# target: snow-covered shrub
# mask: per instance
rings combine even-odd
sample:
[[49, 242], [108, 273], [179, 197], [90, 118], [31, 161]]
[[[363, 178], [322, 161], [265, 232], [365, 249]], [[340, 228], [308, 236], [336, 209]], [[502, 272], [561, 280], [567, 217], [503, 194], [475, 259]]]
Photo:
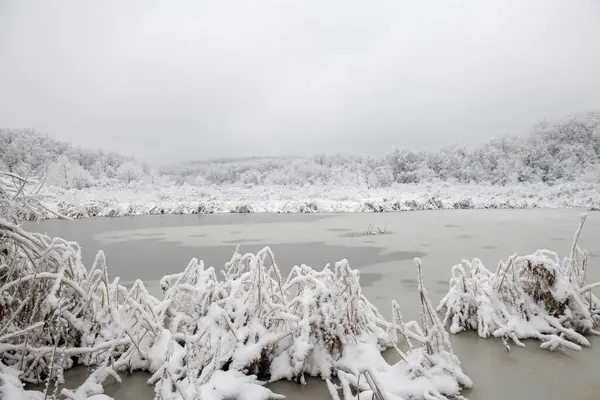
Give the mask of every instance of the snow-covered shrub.
[[117, 177], [124, 182], [128, 184], [132, 182], [140, 180], [144, 174], [144, 172], [141, 166], [130, 161], [122, 163], [116, 171]]
[[[215, 368], [220, 369], [226, 364], [229, 368], [275, 380], [282, 379], [303, 380], [304, 374], [329, 378], [335, 369], [335, 362], [341, 357], [344, 347], [362, 337], [371, 336], [380, 350], [391, 346], [390, 334], [386, 329], [390, 326], [361, 293], [357, 272], [350, 269], [346, 260], [318, 272], [304, 265], [294, 267], [288, 279], [283, 281], [271, 250], [266, 248], [255, 255], [235, 253], [231, 260], [227, 263], [223, 281], [218, 280], [212, 268], [205, 270], [202, 264], [193, 260], [183, 273], [162, 278], [161, 286], [166, 293], [164, 307], [157, 316], [170, 315], [168, 326], [172, 332], [184, 333], [184, 338], [191, 338], [185, 346], [188, 351], [183, 360], [185, 365], [197, 365], [197, 370], [187, 370], [186, 375], [206, 371], [208, 360], [216, 360]], [[192, 378], [202, 380], [199, 375]]]
[[299, 212], [302, 213], [313, 213], [318, 211], [318, 205], [314, 202], [310, 201], [312, 202], [307, 202], [303, 204], [300, 205]]
[[323, 271], [318, 272], [304, 265], [294, 267], [284, 286], [286, 292], [299, 294], [288, 304], [298, 319], [292, 335], [285, 339], [287, 343], [273, 362], [272, 378], [302, 379], [304, 373], [325, 378], [329, 378], [336, 368], [336, 364], [342, 356], [346, 347], [354, 344], [358, 341], [372, 340], [380, 351], [392, 346], [390, 332], [386, 331], [386, 322], [376, 309], [362, 294], [359, 282], [359, 272], [351, 269], [347, 261], [343, 260], [332, 266], [326, 266]]
[[453, 207], [455, 209], [470, 209], [474, 208], [473, 202], [471, 198], [465, 198], [465, 199], [458, 201], [454, 202]]
[[91, 269], [87, 270], [82, 264], [79, 246], [75, 243], [22, 230], [19, 226], [0, 221], [1, 242], [0, 289], [0, 362], [21, 372], [20, 379], [26, 382], [61, 381], [62, 371], [77, 364], [97, 365], [119, 357], [123, 364], [133, 369], [143, 367], [143, 363], [131, 362], [136, 357], [128, 337], [142, 338], [151, 329], [157, 329], [150, 318], [137, 315], [139, 307], [153, 305], [153, 298], [148, 297], [144, 288], [135, 285], [130, 291], [119, 285], [117, 280], [112, 283], [108, 282], [103, 253], [99, 253]]
[[254, 170], [249, 170], [247, 171], [246, 171], [241, 174], [239, 179], [241, 183], [245, 184], [256, 185], [262, 184], [263, 180], [263, 176], [261, 175], [260, 171]]
[[0, 221], [4, 220], [5, 222], [13, 224], [31, 220], [49, 214], [49, 210], [40, 203], [40, 197], [35, 194], [39, 191], [39, 185], [34, 182], [33, 183], [15, 174], [0, 171]]
[[438, 196], [433, 196], [426, 200], [426, 201], [424, 205], [423, 204], [423, 209], [428, 210], [437, 210], [444, 209], [444, 205], [443, 204], [437, 197]]
[[93, 185], [94, 180], [90, 172], [71, 160], [66, 156], [61, 156], [53, 163], [48, 166], [46, 177], [46, 184], [64, 188], [71, 188], [82, 189]]
[[587, 254], [576, 245], [585, 219], [584, 215], [574, 237], [570, 255], [561, 262], [557, 254], [547, 250], [539, 250], [531, 255], [510, 257], [507, 262], [501, 262], [495, 273], [484, 267], [480, 260], [466, 261], [453, 267], [449, 291], [438, 307], [438, 311], [445, 309], [445, 323], [449, 323], [452, 334], [467, 330], [476, 330], [480, 337], [502, 337], [508, 349], [507, 338], [522, 347], [521, 339], [536, 339], [541, 341], [541, 348], [554, 350], [560, 346], [577, 350], [590, 345], [584, 334], [600, 334], [595, 329], [600, 322], [600, 301], [590, 290], [599, 284], [588, 285], [586, 277]]
[[230, 211], [233, 213], [240, 213], [244, 214], [247, 213], [251, 213], [253, 212], [251, 207], [249, 205], [243, 204], [238, 204]]
[[[100, 362], [122, 352], [122, 338], [126, 330], [133, 332], [138, 324], [134, 318], [119, 319], [131, 316], [127, 302], [130, 297], [125, 290], [116, 283], [109, 284], [103, 261], [103, 253], [99, 254], [92, 268], [88, 270], [82, 264], [79, 246], [75, 243], [35, 233], [26, 232], [18, 224], [23, 221], [42, 216], [47, 212], [37, 196], [29, 194], [27, 181], [12, 174], [4, 174], [0, 184], [0, 296], [0, 377], [3, 391], [20, 389], [11, 383], [10, 372], [16, 370], [21, 381], [36, 383], [47, 381], [46, 391], [50, 382], [61, 382], [63, 370], [77, 363], [91, 364]], [[118, 303], [119, 296], [123, 303]]]
[[361, 212], [384, 212], [386, 211], [383, 206], [383, 205], [376, 203], [372, 201], [365, 201], [361, 206]]
[[[338, 398], [337, 389], [328, 379], [339, 377], [344, 392], [369, 390], [359, 383], [364, 368], [384, 380], [384, 391], [417, 399], [440, 398], [444, 395], [459, 395], [462, 387], [471, 386], [470, 380], [462, 373], [458, 359], [452, 354], [447, 335], [438, 317], [433, 313], [424, 288], [420, 290], [423, 307], [422, 323], [404, 323], [397, 304], [393, 304], [395, 316], [393, 322], [387, 322], [361, 292], [358, 272], [351, 269], [345, 259], [318, 272], [305, 265], [294, 267], [287, 279], [283, 281], [272, 252], [267, 247], [255, 255], [235, 253], [226, 266], [222, 280], [218, 279], [214, 269], [193, 260], [182, 273], [164, 277], [160, 282], [166, 298], [153, 311], [164, 330], [147, 351], [157, 393], [164, 399], [196, 398], [221, 379], [225, 370], [238, 380], [230, 383], [231, 389], [216, 387], [220, 399], [226, 399], [227, 390], [235, 391], [240, 382], [255, 390], [259, 399], [273, 398], [271, 392], [255, 386], [255, 376], [271, 380], [286, 379], [304, 382], [304, 375], [319, 376], [327, 380], [333, 397]], [[383, 359], [379, 351], [395, 345], [400, 339], [404, 340], [406, 351], [398, 350], [403, 360], [391, 367]]]
[[[441, 321], [434, 310], [423, 283], [421, 272], [421, 262], [417, 259], [421, 317], [419, 322], [413, 321], [405, 323], [397, 303], [393, 301], [392, 340], [392, 345], [402, 360], [391, 366], [382, 358], [370, 339], [358, 341], [345, 347], [343, 356], [337, 363], [339, 369], [337, 374], [340, 384], [335, 386], [329, 379], [327, 383], [332, 398], [336, 400], [340, 399], [338, 390], [342, 392], [344, 400], [353, 399], [435, 399], [461, 398], [460, 394], [462, 389], [472, 387], [472, 381], [462, 372], [459, 359], [453, 354], [448, 335]], [[398, 344], [402, 338], [403, 350]]]

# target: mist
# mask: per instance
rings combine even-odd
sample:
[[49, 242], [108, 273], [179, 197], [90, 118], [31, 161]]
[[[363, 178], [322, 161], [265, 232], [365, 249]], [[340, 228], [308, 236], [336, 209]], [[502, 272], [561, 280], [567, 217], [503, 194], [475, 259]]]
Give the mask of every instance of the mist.
[[104, 148], [159, 163], [226, 157], [308, 155], [319, 153], [383, 154], [393, 148], [432, 149], [451, 144], [475, 144], [503, 135], [526, 133], [537, 120], [600, 108], [600, 3], [591, 0], [566, 2], [560, 0], [448, 1], [419, 1], [341, 1], [199, 2], [115, 1], [93, 2], [0, 1], [0, 122], [4, 128], [33, 128], [56, 138], [90, 148]]

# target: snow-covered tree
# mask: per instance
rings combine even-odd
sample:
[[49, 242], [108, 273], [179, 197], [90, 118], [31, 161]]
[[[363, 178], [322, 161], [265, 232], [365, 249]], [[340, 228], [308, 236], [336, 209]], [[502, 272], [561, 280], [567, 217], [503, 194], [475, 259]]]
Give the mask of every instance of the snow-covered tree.
[[118, 169], [117, 168], [116, 174], [121, 180], [129, 184], [134, 181], [137, 181], [141, 179], [143, 175], [143, 170], [141, 166], [129, 161], [122, 163]]
[[61, 156], [53, 163], [48, 167], [47, 172], [46, 183], [50, 185], [66, 188], [75, 188], [80, 189], [94, 185], [94, 180], [91, 174], [77, 163], [75, 163], [66, 156]]
[[[509, 182], [544, 182], [549, 184], [574, 179], [594, 179], [592, 172], [600, 163], [600, 113], [581, 113], [553, 122], [545, 121], [534, 126], [530, 135], [519, 137], [508, 136], [474, 147], [452, 146], [435, 151], [412, 151], [404, 149], [394, 150], [383, 157], [369, 157], [343, 154], [319, 155], [310, 158], [292, 157], [272, 157], [194, 162], [164, 171], [161, 180], [194, 185], [273, 185], [300, 186], [373, 187], [388, 186], [395, 182], [406, 184], [429, 182], [434, 180], [503, 185]], [[10, 172], [25, 176], [44, 176], [48, 170], [53, 184], [63, 187], [84, 187], [89, 184], [111, 185], [118, 179], [127, 183], [139, 181], [154, 183], [160, 175], [147, 165], [114, 152], [84, 149], [51, 139], [32, 130], [0, 129], [0, 163]]]

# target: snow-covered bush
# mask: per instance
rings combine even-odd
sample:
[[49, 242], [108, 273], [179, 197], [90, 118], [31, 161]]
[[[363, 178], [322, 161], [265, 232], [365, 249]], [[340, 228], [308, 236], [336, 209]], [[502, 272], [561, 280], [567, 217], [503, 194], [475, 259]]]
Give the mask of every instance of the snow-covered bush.
[[[0, 391], [15, 398], [37, 398], [56, 397], [57, 385], [63, 381], [63, 371], [76, 365], [92, 366], [93, 371], [84, 384], [74, 390], [63, 389], [62, 394], [72, 400], [94, 399], [102, 395], [102, 383], [111, 376], [120, 382], [119, 372], [137, 370], [149, 371], [158, 397], [164, 400], [179, 400], [199, 398], [224, 399], [252, 394], [253, 399], [281, 398], [264, 387], [258, 378], [273, 380], [286, 379], [303, 382], [306, 374], [327, 379], [332, 395], [337, 398], [337, 390], [329, 379], [338, 376], [343, 392], [370, 390], [360, 384], [360, 376], [365, 373], [372, 377], [381, 374], [385, 393], [403, 393], [415, 399], [443, 398], [443, 394], [455, 396], [472, 383], [461, 371], [458, 359], [453, 355], [439, 319], [431, 316], [429, 301], [421, 284], [421, 299], [424, 306], [421, 324], [403, 322], [394, 303], [394, 321], [387, 322], [361, 292], [358, 273], [344, 260], [319, 272], [305, 265], [294, 267], [287, 279], [283, 280], [272, 252], [267, 247], [255, 255], [235, 252], [219, 279], [215, 271], [194, 259], [182, 273], [164, 277], [161, 281], [164, 299], [152, 297], [139, 279], [129, 288], [120, 285], [118, 278], [110, 283], [103, 252], [99, 252], [90, 270], [83, 266], [80, 249], [76, 243], [24, 231], [18, 224], [23, 209], [36, 213], [41, 204], [24, 195], [25, 180], [9, 174], [14, 185], [3, 184], [1, 193], [3, 205], [0, 224]], [[392, 367], [386, 364], [379, 351], [396, 345], [401, 335], [409, 349], [404, 352], [397, 348], [403, 360]], [[25, 393], [21, 382], [46, 383], [45, 393]], [[367, 371], [356, 369], [357, 364], [371, 369]]]
[[481, 338], [492, 336], [502, 338], [508, 349], [508, 338], [521, 347], [523, 339], [535, 339], [541, 341], [541, 347], [550, 350], [562, 347], [578, 350], [591, 344], [583, 335], [600, 333], [594, 329], [600, 324], [600, 302], [590, 289], [600, 284], [588, 284], [586, 277], [587, 254], [576, 245], [585, 219], [584, 215], [574, 237], [571, 254], [561, 262], [557, 254], [547, 250], [539, 250], [531, 255], [510, 257], [507, 262], [501, 262], [495, 272], [486, 269], [480, 260], [466, 261], [453, 267], [449, 291], [438, 306], [438, 311], [445, 309], [445, 323], [449, 323], [452, 334], [467, 330], [476, 330]]
[[[294, 267], [287, 279], [283, 281], [272, 252], [266, 248], [254, 255], [236, 253], [226, 265], [222, 281], [218, 280], [215, 271], [193, 260], [183, 273], [164, 277], [160, 284], [165, 293], [165, 299], [155, 312], [168, 329], [164, 334], [176, 341], [171, 345], [161, 339], [159, 349], [150, 353], [156, 355], [150, 365], [159, 366], [150, 381], [156, 382], [157, 393], [166, 399], [197, 398], [220, 370], [236, 371], [272, 380], [286, 379], [304, 382], [304, 375], [319, 376], [327, 380], [334, 377], [359, 391], [368, 391], [358, 383], [364, 368], [373, 368], [371, 374], [386, 373], [386, 392], [407, 394], [416, 399], [438, 394], [457, 395], [463, 386], [470, 386], [471, 382], [461, 371], [458, 359], [452, 355], [447, 336], [438, 318], [420, 326], [415, 322], [404, 324], [394, 303], [395, 320], [389, 323], [361, 293], [358, 272], [351, 269], [345, 260], [318, 272], [305, 265]], [[380, 355], [380, 351], [395, 345], [400, 335], [409, 346], [406, 353], [399, 351], [404, 360], [390, 367]], [[337, 398], [337, 389], [328, 381], [333, 397]], [[429, 311], [431, 306], [423, 292], [423, 301]], [[422, 343], [420, 347], [414, 347], [411, 340]], [[394, 377], [409, 385], [398, 385]]]
[[71, 188], [82, 189], [93, 185], [94, 181], [91, 173], [78, 164], [73, 162], [67, 156], [61, 156], [57, 161], [51, 164], [48, 168], [46, 176], [46, 184], [66, 188]]
[[[343, 356], [337, 363], [339, 369], [337, 374], [340, 384], [335, 385], [327, 379], [328, 388], [333, 399], [339, 400], [339, 390], [343, 395], [343, 399], [424, 399], [436, 399], [461, 398], [460, 393], [463, 388], [472, 388], [472, 381], [462, 372], [459, 359], [453, 354], [448, 335], [441, 321], [435, 312], [423, 283], [421, 272], [421, 262], [417, 259], [421, 317], [419, 322], [413, 321], [405, 323], [397, 303], [392, 303], [393, 313], [391, 343], [402, 360], [392, 366], [384, 361], [369, 339], [352, 344], [345, 349]], [[403, 350], [398, 344], [402, 338]]]
[[13, 224], [17, 224], [22, 222], [51, 216], [56, 217], [56, 212], [51, 211], [41, 203], [42, 196], [39, 195], [40, 187], [43, 183], [32, 180], [28, 180], [18, 175], [8, 172], [0, 171], [0, 221]]
[[141, 166], [129, 161], [127, 161], [120, 165], [116, 172], [118, 178], [128, 184], [140, 180], [144, 174], [143, 170]]
[[249, 205], [243, 204], [238, 204], [230, 211], [233, 213], [242, 213], [240, 214], [252, 213], [252, 209]]

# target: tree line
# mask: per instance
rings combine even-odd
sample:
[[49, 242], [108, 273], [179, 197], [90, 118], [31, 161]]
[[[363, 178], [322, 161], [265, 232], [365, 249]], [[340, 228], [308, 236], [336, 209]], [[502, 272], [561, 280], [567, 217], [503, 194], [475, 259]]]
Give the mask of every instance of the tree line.
[[155, 183], [159, 180], [163, 183], [198, 185], [277, 185], [296, 186], [327, 185], [374, 188], [390, 186], [395, 183], [422, 183], [436, 181], [467, 183], [483, 183], [495, 185], [542, 182], [549, 184], [574, 179], [600, 184], [600, 113], [592, 112], [573, 115], [555, 122], [540, 121], [527, 136], [509, 136], [492, 140], [480, 146], [451, 146], [435, 151], [417, 151], [397, 149], [381, 157], [358, 155], [318, 155], [311, 157], [280, 157], [190, 162], [159, 171], [138, 160], [112, 152], [86, 149], [55, 140], [34, 130], [18, 129], [0, 129], [0, 168], [24, 176], [45, 177], [47, 185], [80, 189], [95, 185], [108, 186], [117, 184]]

